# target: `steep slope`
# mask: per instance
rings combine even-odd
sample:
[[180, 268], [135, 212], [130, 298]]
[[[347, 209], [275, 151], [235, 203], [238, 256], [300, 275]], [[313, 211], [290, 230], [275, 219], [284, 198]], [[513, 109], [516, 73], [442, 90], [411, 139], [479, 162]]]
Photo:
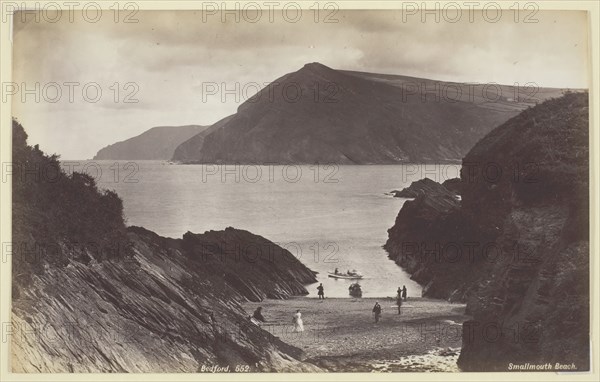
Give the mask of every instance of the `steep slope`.
[[[302, 365], [295, 359], [301, 356], [300, 351], [283, 343], [248, 320], [239, 302], [245, 300], [260, 301], [263, 297], [284, 298], [296, 293], [306, 294], [302, 282], [315, 282], [313, 274], [282, 253], [276, 254], [272, 260], [259, 259], [255, 262], [229, 254], [223, 262], [217, 260], [223, 253], [206, 250], [202, 255], [184, 251], [173, 239], [166, 239], [140, 228], [134, 228], [129, 231], [127, 244], [133, 253], [131, 257], [117, 261], [92, 262], [87, 264], [72, 260], [66, 267], [49, 267], [25, 286], [19, 287], [18, 297], [13, 300], [13, 372], [199, 372], [202, 366], [218, 365], [223, 366], [248, 365], [253, 371], [315, 371], [310, 365]], [[232, 235], [241, 239], [231, 242], [232, 247], [241, 243], [246, 246], [267, 245], [266, 240], [244, 231], [228, 229], [223, 232], [212, 232], [208, 235], [226, 244]], [[197, 240], [203, 240], [205, 235], [198, 235]]]
[[[463, 346], [458, 365], [464, 370], [490, 370], [507, 371], [509, 363], [574, 363], [578, 370], [589, 370], [589, 293], [588, 128], [588, 95], [579, 93], [551, 100], [523, 112], [492, 131], [472, 148], [463, 161], [460, 185], [462, 202], [451, 204], [443, 185], [435, 192], [420, 195], [413, 201], [407, 201], [399, 213], [385, 246], [391, 258], [407, 269], [416, 280], [424, 284], [424, 295], [467, 301], [467, 312], [474, 318], [463, 325]], [[498, 330], [500, 335], [491, 334], [489, 330]]]
[[103, 148], [94, 156], [93, 160], [167, 160], [171, 159], [175, 150], [181, 143], [206, 130], [209, 126], [189, 125], [184, 126], [166, 126], [154, 127], [135, 137], [119, 142], [110, 145]]
[[[11, 343], [13, 372], [196, 372], [213, 365], [228, 367], [248, 365], [251, 371], [292, 371], [315, 370], [314, 366], [298, 362], [301, 353], [250, 322], [240, 305], [241, 301], [259, 301], [266, 297], [281, 298], [307, 293], [303, 285], [316, 281], [314, 273], [301, 264], [292, 254], [262, 237], [231, 228], [218, 232], [212, 231], [199, 235], [187, 232], [182, 239], [164, 238], [140, 227], [125, 228], [122, 214], [122, 202], [114, 192], [97, 190], [92, 177], [76, 173], [70, 176], [61, 171], [57, 158], [44, 155], [38, 148], [26, 145], [27, 135], [18, 123], [13, 122], [13, 162], [16, 168], [30, 171], [29, 176], [13, 178], [12, 316]], [[44, 168], [43, 176], [31, 176], [31, 169]]]
[[203, 146], [205, 137], [225, 125], [234, 116], [228, 116], [212, 125], [206, 129], [193, 136], [179, 144], [174, 151], [172, 157], [173, 160], [184, 162], [192, 161], [200, 155], [200, 151]]
[[[334, 70], [318, 63], [312, 63], [275, 81], [239, 107], [237, 112], [215, 130], [193, 144], [185, 143], [185, 150], [177, 150], [173, 159], [191, 163], [318, 163], [359, 164], [383, 163], [459, 161], [475, 142], [494, 127], [512, 117], [535, 100], [510, 100], [506, 97], [491, 101], [462, 95], [459, 99], [443, 86], [450, 83], [435, 82], [440, 90], [431, 87], [434, 81], [411, 78]], [[513, 95], [515, 90], [505, 86], [506, 95]], [[542, 95], [560, 94], [560, 90], [555, 89]], [[481, 85], [473, 91], [483, 91]]]

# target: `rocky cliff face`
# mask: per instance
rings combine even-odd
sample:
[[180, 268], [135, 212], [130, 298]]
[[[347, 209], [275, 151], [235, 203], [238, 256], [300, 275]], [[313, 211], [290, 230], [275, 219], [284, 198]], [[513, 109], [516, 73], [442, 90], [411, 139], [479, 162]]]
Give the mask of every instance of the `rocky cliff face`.
[[474, 318], [463, 325], [463, 346], [458, 365], [464, 370], [490, 370], [507, 371], [509, 363], [574, 363], [578, 370], [589, 370], [589, 294], [588, 129], [588, 94], [568, 94], [527, 110], [494, 130], [476, 144], [463, 160], [460, 187], [463, 201], [452, 204], [443, 189], [420, 196], [403, 206], [385, 246], [392, 258], [408, 269], [416, 280], [425, 284], [424, 295], [467, 301], [467, 312]]
[[244, 300], [260, 301], [263, 297], [284, 298], [294, 294], [307, 293], [301, 283], [315, 281], [312, 273], [296, 263], [292, 255], [281, 251], [269, 259], [250, 259], [232, 251], [221, 260], [222, 253], [212, 246], [213, 240], [230, 244], [230, 236], [237, 236], [236, 244], [249, 247], [270, 246], [274, 251], [275, 245], [247, 232], [231, 229], [194, 236], [195, 241], [207, 240], [207, 247], [198, 253], [182, 249], [183, 240], [166, 239], [140, 228], [131, 228], [128, 237], [133, 256], [125, 259], [90, 263], [72, 262], [65, 267], [47, 267], [43, 274], [34, 276], [30, 284], [20, 286], [18, 297], [13, 299], [13, 350], [12, 367], [14, 372], [200, 372], [203, 366], [218, 365], [234, 369], [236, 365], [248, 365], [254, 371], [314, 371], [313, 367], [299, 363], [300, 350], [285, 344], [249, 321], [238, 302]]
[[[415, 162], [420, 163], [437, 163], [460, 160], [476, 141], [496, 126], [514, 116], [534, 100], [507, 101], [506, 95], [514, 94], [514, 89], [503, 87], [504, 98], [493, 101], [480, 99], [481, 87], [470, 89], [464, 84], [453, 84], [407, 77], [335, 70], [318, 63], [311, 63], [276, 80], [252, 98], [240, 105], [237, 112], [214, 131], [192, 142], [183, 143], [175, 152], [174, 160], [192, 163], [317, 163], [358, 164]], [[449, 96], [448, 86], [454, 89], [461, 88], [462, 97]], [[561, 93], [558, 88], [539, 92], [541, 97]], [[479, 94], [467, 96], [468, 92]]]
[[154, 127], [135, 137], [119, 142], [110, 145], [103, 148], [94, 156], [93, 160], [170, 160], [173, 156], [175, 149], [183, 142], [206, 130], [209, 126], [189, 125], [187, 126], [166, 126]]
[[[13, 271], [11, 343], [13, 372], [202, 372], [204, 367], [218, 366], [231, 368], [248, 365], [252, 371], [315, 371], [316, 367], [298, 362], [300, 350], [287, 345], [250, 322], [239, 303], [246, 300], [259, 301], [265, 298], [281, 298], [307, 293], [302, 285], [316, 281], [314, 273], [301, 264], [292, 254], [264, 238], [232, 228], [200, 234], [186, 233], [182, 239], [165, 238], [139, 227], [124, 228], [120, 199], [114, 193], [97, 191], [92, 178], [76, 173], [71, 176], [59, 171], [53, 179], [16, 176], [13, 180]], [[13, 123], [13, 161], [18, 166], [35, 166], [46, 169], [59, 164], [54, 157], [48, 157], [36, 148], [27, 146], [25, 132], [18, 123]]]
[[266, 298], [283, 299], [296, 295], [304, 295], [309, 294], [304, 285], [316, 282], [315, 272], [311, 271], [289, 252], [269, 240], [246, 231], [229, 227], [223, 231], [209, 231], [202, 234], [195, 234], [188, 232], [180, 239], [165, 238], [139, 227], [131, 227], [129, 230], [144, 238], [146, 242], [166, 250], [184, 254], [189, 267], [197, 267], [196, 273], [202, 273], [202, 278], [216, 277], [229, 291], [232, 299], [248, 301], [261, 301]]
[[[412, 275], [413, 279], [423, 285], [423, 295], [430, 297], [463, 300], [472, 280], [468, 280], [471, 273], [465, 267], [474, 266], [462, 258], [467, 256], [469, 248], [465, 244], [468, 233], [462, 232], [466, 221], [460, 213], [460, 202], [455, 194], [433, 180], [425, 179], [411, 183], [410, 187], [398, 192], [405, 197], [414, 197], [414, 200], [405, 202], [396, 219], [394, 226], [388, 230], [389, 239], [384, 246], [392, 259]], [[455, 276], [458, 272], [467, 276], [461, 280]]]

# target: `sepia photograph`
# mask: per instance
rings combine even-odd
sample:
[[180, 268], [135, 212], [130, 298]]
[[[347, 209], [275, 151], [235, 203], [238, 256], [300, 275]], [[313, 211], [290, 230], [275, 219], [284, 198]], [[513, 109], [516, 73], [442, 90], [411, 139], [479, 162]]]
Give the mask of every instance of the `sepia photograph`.
[[593, 117], [594, 42], [592, 16], [598, 18], [598, 6], [549, 8], [538, 2], [386, 2], [382, 5], [322, 1], [303, 2], [157, 2], [9, 2], [2, 2], [3, 61], [2, 88], [2, 267], [4, 371], [21, 379], [97, 373], [174, 373], [205, 374], [308, 373], [316, 378], [327, 373], [465, 373], [551, 373], [565, 379], [592, 376], [598, 344], [593, 341], [593, 295], [597, 300], [597, 244], [591, 218], [598, 206], [597, 182], [593, 192]]

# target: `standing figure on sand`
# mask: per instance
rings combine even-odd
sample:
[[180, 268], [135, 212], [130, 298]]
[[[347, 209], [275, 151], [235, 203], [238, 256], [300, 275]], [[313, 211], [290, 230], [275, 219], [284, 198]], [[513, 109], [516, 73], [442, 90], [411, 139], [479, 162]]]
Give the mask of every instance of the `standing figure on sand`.
[[322, 283], [317, 287], [319, 300], [324, 299], [325, 299], [324, 294], [324, 288], [322, 284]]
[[402, 299], [402, 295], [399, 287], [399, 291], [396, 297], [397, 307], [398, 311], [398, 315], [402, 314], [401, 313]]
[[402, 297], [405, 302], [407, 299], [407, 289], [405, 285], [403, 285], [402, 292]]
[[381, 315], [382, 309], [379, 303], [377, 302], [376, 302], [372, 310], [372, 311], [374, 314], [375, 323], [377, 323], [379, 320]]
[[293, 332], [302, 332], [304, 331], [303, 322], [301, 316], [301, 315], [299, 308], [293, 316], [293, 320], [292, 321], [294, 325]]

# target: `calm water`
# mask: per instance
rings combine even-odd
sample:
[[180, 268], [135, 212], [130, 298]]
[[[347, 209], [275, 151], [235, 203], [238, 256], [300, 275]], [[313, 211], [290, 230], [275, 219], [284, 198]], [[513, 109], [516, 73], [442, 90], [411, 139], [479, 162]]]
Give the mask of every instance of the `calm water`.
[[[407, 285], [409, 296], [421, 296], [421, 287], [388, 258], [381, 246], [386, 242], [388, 229], [393, 225], [395, 218], [405, 199], [393, 198], [385, 193], [408, 185], [424, 176], [420, 168], [400, 166], [342, 166], [338, 168], [317, 166], [237, 166], [171, 165], [163, 162], [137, 161], [138, 170], [126, 162], [96, 161], [103, 173], [97, 177], [99, 186], [114, 190], [123, 198], [127, 224], [143, 226], [164, 236], [179, 238], [188, 230], [196, 233], [223, 229], [229, 226], [250, 231], [286, 247], [310, 268], [318, 272], [319, 282], [323, 283], [327, 297], [347, 297], [350, 281], [328, 278], [327, 273], [337, 267], [342, 271], [354, 268], [365, 276], [360, 282], [364, 297], [393, 296], [398, 286]], [[434, 179], [442, 170], [452, 178], [457, 169], [430, 169], [426, 175]], [[316, 296], [316, 284], [308, 287], [311, 298]], [[95, 177], [96, 165], [87, 168], [86, 172]]]

